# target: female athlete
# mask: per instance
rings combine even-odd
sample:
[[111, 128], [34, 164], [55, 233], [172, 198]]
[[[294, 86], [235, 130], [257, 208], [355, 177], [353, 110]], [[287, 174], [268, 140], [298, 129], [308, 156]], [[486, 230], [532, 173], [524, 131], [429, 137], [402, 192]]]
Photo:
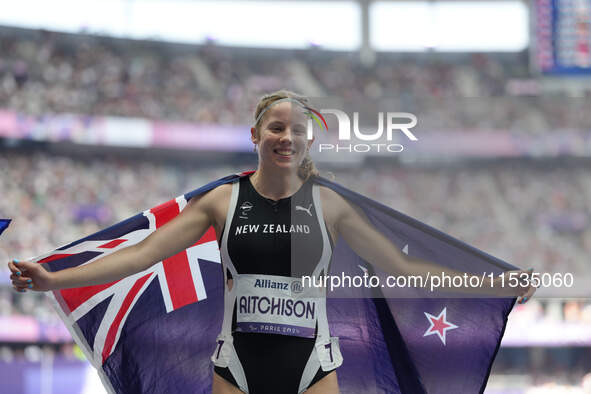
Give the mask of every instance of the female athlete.
[[[308, 154], [312, 141], [307, 139], [307, 99], [288, 91], [278, 91], [262, 98], [255, 111], [255, 123], [251, 130], [251, 139], [258, 153], [258, 167], [252, 175], [242, 177], [232, 184], [225, 184], [192, 199], [180, 214], [141, 242], [88, 264], [55, 272], [47, 272], [41, 265], [29, 262], [9, 262], [13, 287], [20, 291], [33, 290], [40, 291], [87, 286], [111, 282], [144, 270], [192, 245], [213, 225], [216, 233], [225, 277], [224, 318], [212, 358], [214, 369], [212, 390], [214, 394], [239, 393], [339, 393], [336, 370], [342, 362], [337, 339], [330, 337], [326, 313], [325, 296], [296, 285], [301, 275], [321, 275], [327, 273], [333, 244], [341, 236], [359, 256], [386, 272], [419, 275], [429, 272], [456, 272], [402, 254], [392, 243], [375, 229], [361, 212], [333, 190], [313, 183], [317, 172]], [[513, 289], [520, 302], [526, 302], [536, 290], [532, 286]]]

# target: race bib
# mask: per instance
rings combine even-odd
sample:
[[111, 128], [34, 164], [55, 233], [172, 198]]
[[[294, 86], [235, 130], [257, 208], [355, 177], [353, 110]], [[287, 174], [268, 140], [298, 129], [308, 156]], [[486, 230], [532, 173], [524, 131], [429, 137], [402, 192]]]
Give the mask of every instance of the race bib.
[[236, 332], [268, 333], [313, 338], [315, 334], [316, 323], [319, 311], [319, 303], [324, 301], [319, 290], [314, 288], [303, 289], [301, 279], [278, 276], [244, 274], [234, 278], [237, 289], [236, 307], [237, 313]]

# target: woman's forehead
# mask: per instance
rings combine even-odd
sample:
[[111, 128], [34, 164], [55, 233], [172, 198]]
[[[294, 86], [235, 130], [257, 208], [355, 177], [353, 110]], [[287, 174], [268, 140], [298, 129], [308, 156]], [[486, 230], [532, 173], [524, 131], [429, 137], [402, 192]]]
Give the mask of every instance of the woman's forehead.
[[281, 102], [274, 105], [267, 110], [267, 122], [275, 120], [279, 120], [285, 122], [300, 122], [305, 123], [307, 118], [307, 114], [308, 110], [301, 105], [291, 102]]

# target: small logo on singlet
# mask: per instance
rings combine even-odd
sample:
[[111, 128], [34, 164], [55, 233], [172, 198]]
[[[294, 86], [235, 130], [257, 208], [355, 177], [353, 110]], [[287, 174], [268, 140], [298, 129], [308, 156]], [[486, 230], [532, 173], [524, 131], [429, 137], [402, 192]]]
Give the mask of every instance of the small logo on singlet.
[[293, 281], [291, 285], [291, 292], [297, 294], [302, 293], [303, 289], [302, 283], [300, 279], [296, 279], [298, 280]]
[[312, 217], [311, 209], [313, 204], [309, 204], [309, 207], [307, 208], [301, 207], [303, 206], [296, 205], [295, 208], [296, 211], [304, 211], [306, 212]]
[[247, 215], [249, 212], [253, 207], [252, 203], [248, 202], [250, 201], [245, 201], [240, 207], [240, 214], [239, 218], [244, 219], [248, 219], [248, 217]]

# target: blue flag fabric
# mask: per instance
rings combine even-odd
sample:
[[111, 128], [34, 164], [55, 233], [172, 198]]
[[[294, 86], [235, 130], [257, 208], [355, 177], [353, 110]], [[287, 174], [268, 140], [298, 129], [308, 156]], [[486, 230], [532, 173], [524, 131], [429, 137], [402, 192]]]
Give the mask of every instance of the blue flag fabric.
[[[214, 351], [223, 316], [223, 281], [219, 251], [214, 231], [210, 229], [198, 242], [186, 250], [153, 266], [148, 270], [109, 284], [51, 292], [56, 308], [77, 343], [97, 370], [107, 391], [113, 393], [211, 392], [212, 368], [210, 358]], [[378, 288], [361, 290], [360, 298], [327, 298], [327, 311], [331, 335], [339, 337], [344, 362], [337, 372], [341, 393], [479, 393], [483, 392], [507, 322], [507, 317], [515, 302], [514, 298], [477, 299], [453, 298], [383, 298], [397, 295]], [[431, 227], [323, 178], [317, 178], [316, 182], [333, 190], [361, 209], [375, 226], [405, 253], [463, 271], [477, 273], [500, 273], [513, 267]], [[33, 259], [52, 271], [80, 265], [139, 242], [179, 213], [190, 199], [246, 174], [242, 173], [225, 177], [103, 230]], [[354, 253], [340, 238], [334, 248], [331, 272], [359, 273], [361, 267], [382, 276]]]
[[4, 230], [8, 227], [11, 221], [11, 219], [0, 219], [0, 235], [2, 234]]
[[[366, 320], [361, 315], [354, 324], [362, 326], [372, 320], [376, 322], [371, 328], [372, 335], [368, 338], [353, 338], [350, 348], [371, 348], [369, 342], [383, 336], [385, 343], [379, 347], [387, 351], [380, 358], [360, 357], [359, 365], [371, 360], [385, 360], [381, 366], [378, 362], [361, 375], [344, 362], [339, 373], [339, 384], [344, 379], [352, 378], [351, 387], [357, 386], [352, 392], [367, 390], [371, 392], [402, 393], [478, 393], [483, 392], [506, 325], [507, 317], [515, 302], [515, 298], [408, 298], [408, 291], [403, 293], [406, 298], [382, 298], [389, 295], [386, 288], [385, 294], [379, 294], [363, 312], [373, 315], [371, 320]], [[319, 179], [319, 183], [334, 190], [363, 210], [372, 223], [397, 246], [410, 255], [440, 264], [462, 272], [496, 274], [516, 268], [431, 227], [379, 203], [327, 180]], [[354, 272], [354, 265], [365, 264], [343, 241], [336, 244], [334, 261], [338, 261], [337, 269]], [[351, 321], [351, 299], [342, 300], [342, 325]], [[365, 376], [371, 383], [363, 385], [361, 376]], [[330, 313], [335, 310], [329, 307], [329, 321], [334, 328]], [[337, 330], [341, 344], [346, 341]]]

